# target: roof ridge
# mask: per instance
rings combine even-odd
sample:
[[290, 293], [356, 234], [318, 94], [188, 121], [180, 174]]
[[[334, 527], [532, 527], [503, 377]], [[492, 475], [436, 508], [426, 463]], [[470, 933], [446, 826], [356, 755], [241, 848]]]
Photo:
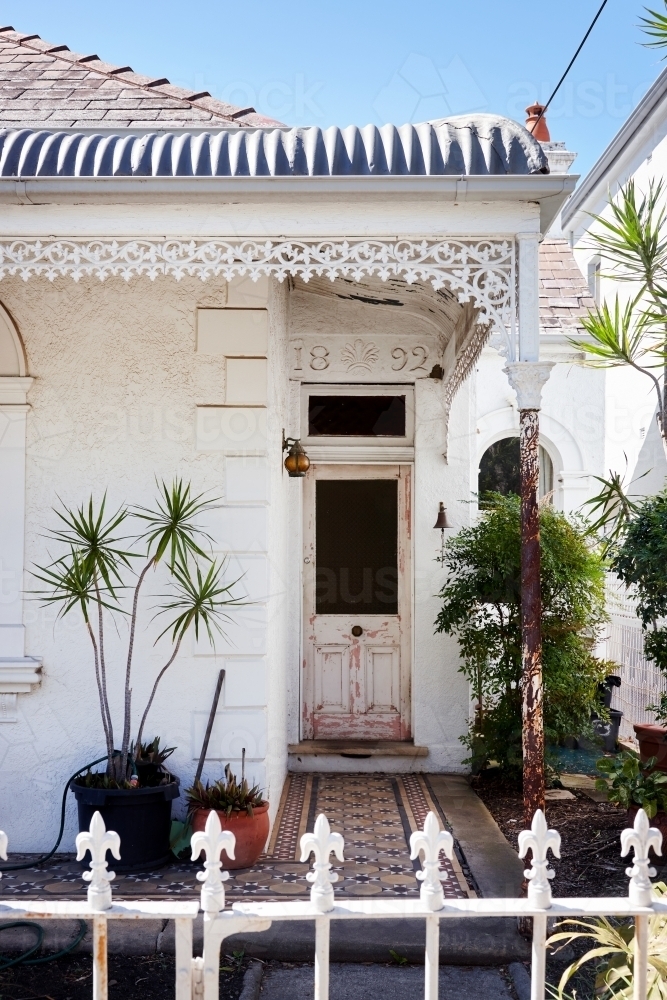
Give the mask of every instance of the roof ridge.
[[255, 123], [243, 122], [243, 116], [257, 113], [254, 107], [243, 108], [226, 103], [215, 98], [207, 91], [190, 91], [172, 84], [165, 77], [153, 78], [134, 73], [130, 66], [115, 66], [100, 59], [96, 54], [84, 55], [71, 51], [67, 45], [53, 45], [36, 34], [28, 34], [17, 32], [11, 25], [0, 27], [0, 37], [4, 36], [22, 47], [38, 53], [84, 65], [88, 69], [108, 79], [120, 81], [138, 89], [159, 94], [174, 100], [182, 101], [185, 105], [206, 111], [225, 122], [251, 128]]

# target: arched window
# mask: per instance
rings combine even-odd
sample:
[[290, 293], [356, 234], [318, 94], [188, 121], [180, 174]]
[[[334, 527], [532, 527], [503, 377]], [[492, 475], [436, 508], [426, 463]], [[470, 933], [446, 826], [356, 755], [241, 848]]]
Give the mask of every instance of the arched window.
[[[520, 496], [520, 454], [518, 437], [506, 437], [492, 444], [483, 455], [480, 463], [478, 483], [478, 493], [481, 497], [485, 492], [496, 492], [505, 495], [512, 493]], [[553, 491], [553, 464], [547, 451], [541, 445], [539, 451], [540, 471], [539, 494], [541, 498]]]

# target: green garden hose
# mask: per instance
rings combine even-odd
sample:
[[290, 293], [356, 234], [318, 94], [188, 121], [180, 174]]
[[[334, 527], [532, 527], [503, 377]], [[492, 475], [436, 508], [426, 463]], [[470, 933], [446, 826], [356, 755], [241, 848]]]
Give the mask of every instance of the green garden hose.
[[[43, 945], [44, 931], [40, 924], [30, 921], [17, 921], [6, 923], [0, 923], [0, 932], [14, 928], [23, 927], [27, 928], [36, 935], [36, 941], [32, 946], [18, 956], [12, 959], [3, 958], [0, 954], [0, 972], [18, 964], [33, 965], [49, 962], [64, 956], [73, 951], [83, 939], [87, 930], [87, 923], [83, 920], [78, 920], [79, 929], [75, 938], [68, 946], [53, 954], [38, 958], [30, 958]], [[107, 760], [108, 754], [78, 769], [68, 780], [65, 786], [62, 799], [60, 828], [55, 845], [50, 852], [29, 863], [0, 867], [0, 872], [6, 872], [29, 869], [44, 863], [54, 856], [61, 842], [64, 830], [67, 794], [72, 781], [82, 773], [97, 764]]]
[[68, 780], [65, 786], [62, 799], [60, 827], [57, 840], [51, 851], [47, 854], [41, 856], [37, 859], [24, 864], [5, 866], [0, 866], [0, 873], [13, 871], [30, 869], [44, 863], [54, 856], [61, 842], [64, 830], [66, 806], [67, 795], [71, 782], [82, 773], [97, 764], [108, 759], [108, 754], [78, 769]]
[[38, 958], [30, 958], [42, 945], [44, 936], [44, 931], [40, 924], [30, 921], [17, 921], [0, 924], [0, 932], [14, 928], [23, 927], [27, 928], [36, 935], [36, 940], [33, 945], [15, 958], [10, 959], [0, 956], [0, 972], [18, 964], [33, 965], [41, 964], [59, 959], [73, 951], [83, 939], [87, 930], [87, 924], [85, 920], [77, 920], [79, 926], [75, 939], [68, 945], [56, 953]]

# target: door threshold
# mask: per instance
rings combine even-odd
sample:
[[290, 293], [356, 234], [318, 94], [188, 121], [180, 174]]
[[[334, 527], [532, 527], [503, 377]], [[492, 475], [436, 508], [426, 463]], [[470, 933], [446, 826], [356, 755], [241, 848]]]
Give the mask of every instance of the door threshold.
[[288, 753], [302, 755], [338, 755], [346, 757], [362, 758], [391, 756], [412, 758], [425, 757], [429, 755], [428, 747], [417, 746], [411, 741], [354, 740], [350, 739], [321, 739], [319, 740], [307, 740], [288, 745]]

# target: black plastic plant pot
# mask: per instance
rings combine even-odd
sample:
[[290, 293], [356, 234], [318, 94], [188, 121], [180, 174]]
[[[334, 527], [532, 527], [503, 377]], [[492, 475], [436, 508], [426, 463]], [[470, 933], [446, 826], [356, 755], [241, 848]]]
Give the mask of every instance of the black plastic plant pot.
[[[174, 779], [168, 784], [150, 788], [124, 789], [95, 789], [72, 783], [71, 788], [77, 800], [79, 831], [88, 831], [94, 812], [100, 811], [107, 830], [119, 833], [121, 858], [119, 862], [107, 851], [107, 859], [110, 869], [125, 872], [154, 869], [167, 864], [170, 858], [171, 802], [179, 796], [178, 780]], [[83, 865], [87, 868], [91, 858], [87, 855]]]

